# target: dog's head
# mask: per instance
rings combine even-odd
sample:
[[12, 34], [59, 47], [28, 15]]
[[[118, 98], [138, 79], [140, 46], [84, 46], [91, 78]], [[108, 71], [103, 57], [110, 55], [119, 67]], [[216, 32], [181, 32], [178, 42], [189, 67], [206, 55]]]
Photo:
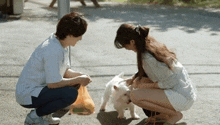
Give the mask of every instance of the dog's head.
[[125, 81], [122, 81], [118, 84], [120, 85], [114, 85], [115, 95], [117, 100], [121, 100], [125, 103], [129, 104], [131, 102], [130, 95], [130, 91], [128, 87], [126, 85]]
[[115, 92], [115, 96], [116, 100], [120, 100], [124, 102], [125, 103], [129, 104], [131, 102], [130, 97], [130, 90], [128, 86], [126, 85], [126, 81], [122, 78], [124, 75], [124, 73], [122, 73], [118, 75], [113, 78], [114, 82], [116, 82], [113, 87]]

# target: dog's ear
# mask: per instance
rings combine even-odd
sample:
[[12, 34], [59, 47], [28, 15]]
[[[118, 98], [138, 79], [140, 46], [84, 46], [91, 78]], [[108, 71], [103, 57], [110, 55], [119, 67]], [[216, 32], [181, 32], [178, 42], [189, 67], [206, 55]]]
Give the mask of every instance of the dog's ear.
[[117, 90], [119, 88], [115, 85], [114, 84], [114, 89]]
[[117, 76], [121, 78], [124, 77], [124, 72], [122, 72], [118, 75]]

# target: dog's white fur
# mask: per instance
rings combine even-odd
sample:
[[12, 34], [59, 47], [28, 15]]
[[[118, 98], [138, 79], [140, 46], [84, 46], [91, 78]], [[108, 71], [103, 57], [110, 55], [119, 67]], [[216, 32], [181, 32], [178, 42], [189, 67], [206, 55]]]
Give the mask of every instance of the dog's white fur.
[[135, 119], [139, 119], [140, 118], [135, 112], [134, 104], [131, 101], [129, 95], [130, 90], [128, 86], [127, 87], [125, 80], [121, 77], [124, 76], [124, 73], [120, 73], [120, 74], [116, 76], [110, 81], [106, 84], [106, 87], [104, 95], [102, 99], [101, 109], [99, 110], [104, 111], [105, 111], [105, 108], [108, 101], [112, 94], [112, 96], [113, 104], [115, 109], [117, 110], [118, 114], [117, 118], [122, 119], [124, 118], [124, 113], [125, 109], [129, 109], [130, 111], [131, 117]]

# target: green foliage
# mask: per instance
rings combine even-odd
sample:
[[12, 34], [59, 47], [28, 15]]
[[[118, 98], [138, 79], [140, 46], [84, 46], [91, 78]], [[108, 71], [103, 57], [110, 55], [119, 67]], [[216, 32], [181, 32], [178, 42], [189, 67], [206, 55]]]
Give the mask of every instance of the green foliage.
[[179, 2], [183, 2], [178, 4], [184, 6], [201, 7], [220, 7], [220, 0], [180, 0], [182, 1]]
[[144, 3], [153, 4], [161, 4], [170, 5], [185, 6], [200, 7], [220, 7], [220, 0], [107, 0], [105, 1], [110, 1], [125, 2], [131, 3], [146, 4]]
[[163, 0], [162, 3], [163, 4], [172, 5], [173, 4], [173, 0]]
[[149, 3], [156, 4], [160, 4], [173, 5], [175, 2], [176, 1], [178, 0], [128, 0], [128, 2], [135, 3]]

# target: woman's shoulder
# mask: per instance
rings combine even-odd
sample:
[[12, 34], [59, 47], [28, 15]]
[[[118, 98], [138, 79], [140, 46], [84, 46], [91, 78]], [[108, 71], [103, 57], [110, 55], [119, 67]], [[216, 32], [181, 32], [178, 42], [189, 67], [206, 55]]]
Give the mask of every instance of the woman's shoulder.
[[153, 58], [151, 59], [155, 58], [148, 52], [144, 52], [142, 55], [143, 60], [144, 59], [146, 59]]
[[142, 59], [145, 63], [149, 63], [154, 65], [162, 62], [157, 61], [157, 60], [153, 55], [148, 52], [146, 52], [142, 54]]

